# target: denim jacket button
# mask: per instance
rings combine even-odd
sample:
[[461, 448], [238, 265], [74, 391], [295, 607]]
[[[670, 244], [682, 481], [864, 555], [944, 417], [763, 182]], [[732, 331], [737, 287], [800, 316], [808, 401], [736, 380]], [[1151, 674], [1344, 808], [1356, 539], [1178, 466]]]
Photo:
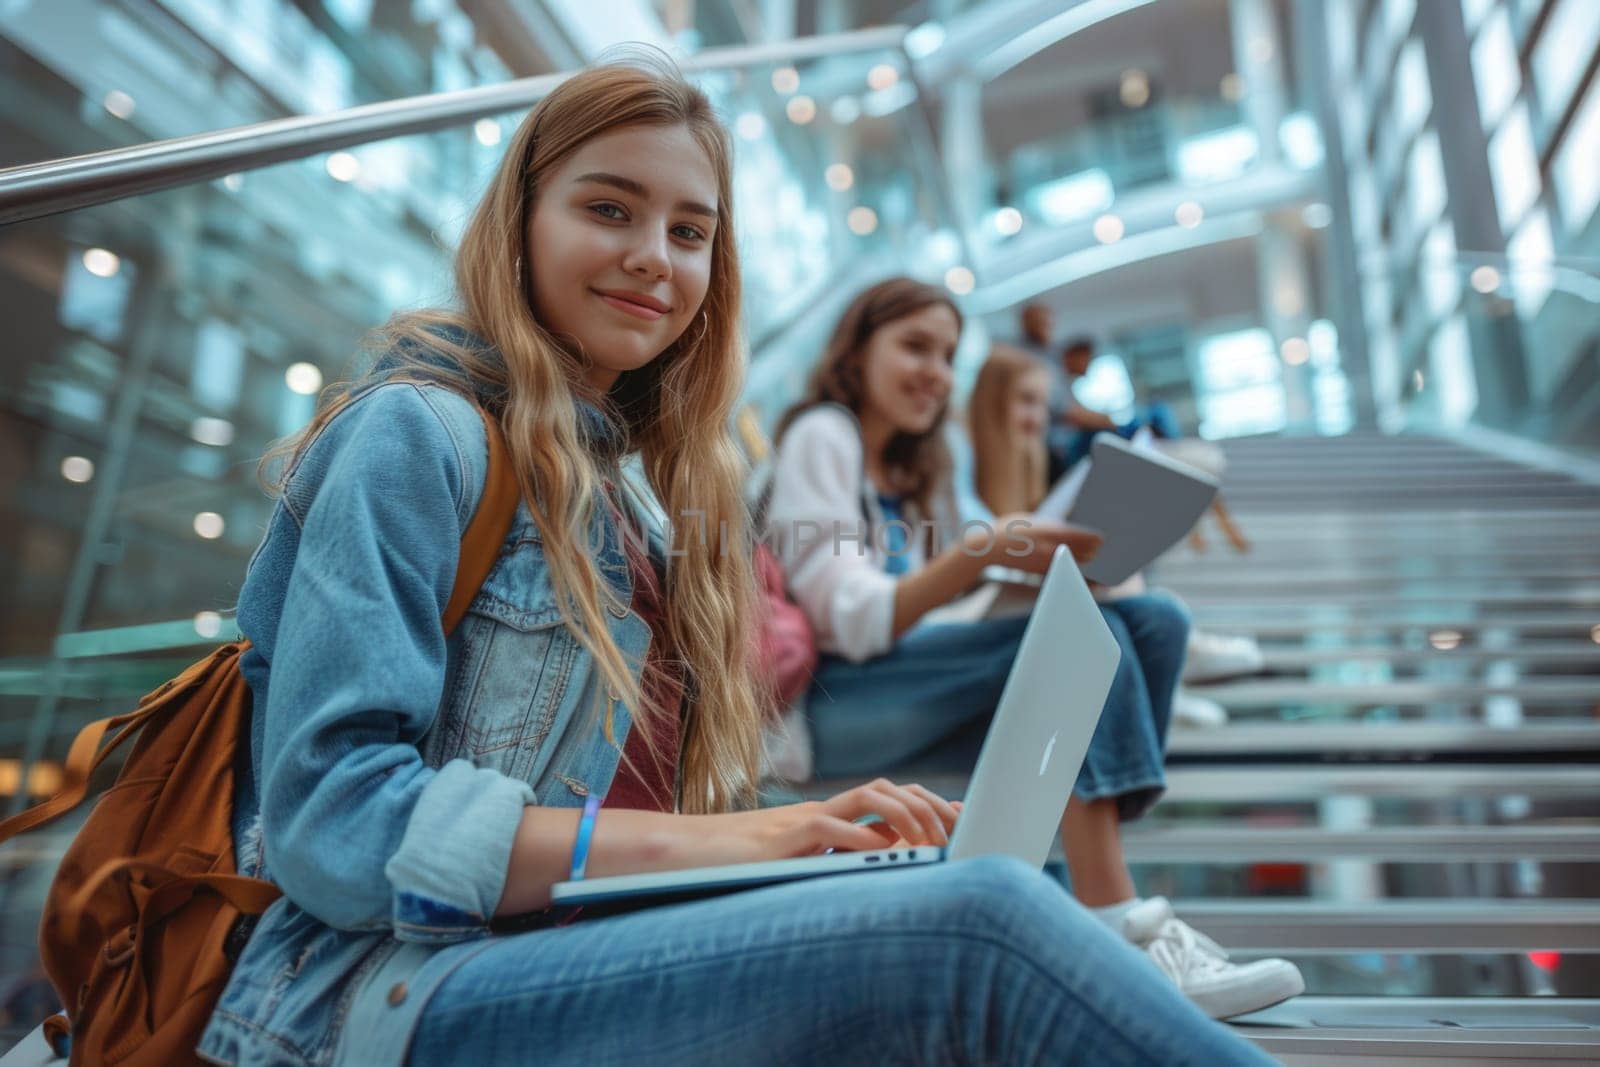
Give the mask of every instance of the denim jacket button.
[[398, 982], [390, 990], [388, 996], [388, 1003], [392, 1006], [397, 1006], [404, 1002], [408, 995], [408, 988], [405, 982]]

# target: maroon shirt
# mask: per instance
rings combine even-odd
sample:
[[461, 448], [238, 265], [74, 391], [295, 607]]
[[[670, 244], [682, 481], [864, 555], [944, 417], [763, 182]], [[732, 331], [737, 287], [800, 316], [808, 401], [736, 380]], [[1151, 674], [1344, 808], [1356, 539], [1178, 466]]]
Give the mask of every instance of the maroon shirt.
[[631, 609], [650, 627], [652, 638], [640, 682], [644, 702], [656, 711], [654, 722], [655, 759], [647, 746], [645, 729], [637, 726], [629, 731], [615, 777], [603, 801], [603, 808], [647, 810], [670, 812], [675, 810], [676, 777], [682, 741], [682, 711], [684, 692], [684, 670], [666, 631], [665, 605], [654, 565], [636, 536], [624, 536], [633, 588]]

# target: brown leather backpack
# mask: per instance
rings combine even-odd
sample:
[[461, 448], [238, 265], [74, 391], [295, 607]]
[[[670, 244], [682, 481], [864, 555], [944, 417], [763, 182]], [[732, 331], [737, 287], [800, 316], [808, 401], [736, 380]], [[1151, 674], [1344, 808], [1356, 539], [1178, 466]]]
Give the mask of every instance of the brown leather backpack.
[[[139, 737], [112, 787], [101, 796], [66, 852], [46, 898], [39, 937], [42, 965], [69, 1014], [52, 1016], [43, 1027], [53, 1048], [70, 1033], [70, 1064], [152, 1067], [200, 1063], [194, 1051], [233, 967], [242, 917], [258, 915], [281, 894], [271, 882], [238, 876], [231, 831], [235, 749], [247, 726], [251, 694], [238, 666], [248, 641], [226, 644], [141, 700], [135, 711], [90, 724], [77, 735], [65, 763], [65, 785], [55, 797], [0, 824], [0, 842], [56, 819], [85, 799], [93, 772], [129, 737]], [[443, 623], [448, 634], [459, 621], [494, 563], [510, 527], [520, 495], [496, 420], [483, 414], [489, 442], [488, 474], [481, 501], [462, 540], [458, 567]]]

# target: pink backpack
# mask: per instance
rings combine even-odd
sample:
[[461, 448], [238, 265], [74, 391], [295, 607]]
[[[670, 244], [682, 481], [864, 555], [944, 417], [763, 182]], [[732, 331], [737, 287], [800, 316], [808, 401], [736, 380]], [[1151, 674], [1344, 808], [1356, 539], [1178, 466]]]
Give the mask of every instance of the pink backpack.
[[754, 548], [753, 567], [762, 595], [764, 614], [758, 653], [760, 668], [768, 675], [780, 709], [785, 708], [806, 691], [818, 661], [818, 651], [812, 627], [801, 608], [788, 596], [781, 565], [766, 544], [758, 542]]

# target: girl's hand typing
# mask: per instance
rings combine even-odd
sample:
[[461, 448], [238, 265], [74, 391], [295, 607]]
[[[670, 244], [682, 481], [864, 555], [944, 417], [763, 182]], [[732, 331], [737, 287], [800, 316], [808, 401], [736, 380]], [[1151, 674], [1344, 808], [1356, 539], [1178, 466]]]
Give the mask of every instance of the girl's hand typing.
[[[703, 842], [712, 856], [697, 859], [702, 864], [749, 862], [812, 855], [829, 850], [856, 851], [907, 845], [946, 846], [960, 808], [919, 785], [900, 785], [881, 778], [825, 800], [704, 818], [717, 824], [711, 832], [717, 839]], [[881, 821], [863, 826], [853, 820], [876, 815]]]
[[[589, 877], [755, 862], [820, 854], [828, 850], [853, 851], [920, 845], [946, 846], [960, 808], [919, 785], [898, 785], [882, 778], [827, 799], [759, 810], [715, 815], [689, 815], [622, 809], [600, 811], [595, 823], [586, 865]], [[550, 903], [550, 885], [569, 876], [579, 811], [530, 805], [525, 809], [510, 860], [506, 885], [494, 914], [504, 916], [539, 910]], [[852, 820], [875, 815], [882, 821], [863, 826]]]

